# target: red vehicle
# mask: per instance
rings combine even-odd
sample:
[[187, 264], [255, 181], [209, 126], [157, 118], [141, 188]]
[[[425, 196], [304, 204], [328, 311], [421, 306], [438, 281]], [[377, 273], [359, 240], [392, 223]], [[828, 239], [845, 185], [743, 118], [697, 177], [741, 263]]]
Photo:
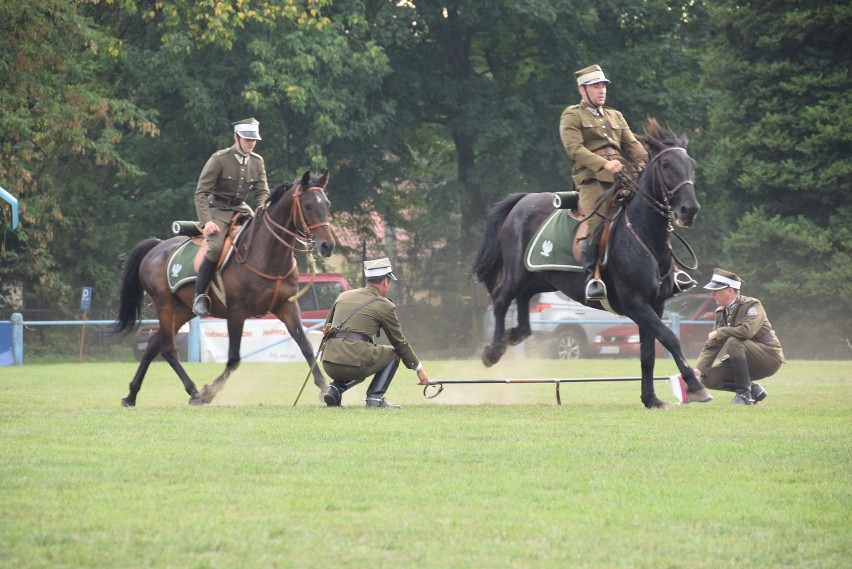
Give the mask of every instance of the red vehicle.
[[[345, 277], [338, 273], [316, 273], [314, 277], [313, 284], [298, 300], [302, 315], [303, 326], [309, 327], [325, 320], [332, 305], [339, 294], [351, 288]], [[141, 325], [136, 332], [133, 348], [134, 355], [138, 361], [147, 346], [149, 338], [159, 330], [159, 323]], [[184, 325], [178, 332], [175, 339], [177, 349], [181, 360], [187, 361], [188, 357], [187, 345], [188, 325]], [[300, 290], [311, 281], [311, 274], [299, 274]], [[274, 314], [268, 313], [260, 318], [275, 318]]]
[[[708, 293], [695, 293], [674, 297], [666, 302], [663, 318], [669, 324], [674, 313], [680, 318], [680, 340], [686, 358], [696, 358], [714, 325], [716, 304]], [[623, 324], [601, 331], [593, 340], [594, 352], [599, 355], [608, 356], [639, 356], [640, 344], [638, 327], [634, 324]], [[659, 342], [656, 342], [656, 355], [660, 357], [669, 353]]]

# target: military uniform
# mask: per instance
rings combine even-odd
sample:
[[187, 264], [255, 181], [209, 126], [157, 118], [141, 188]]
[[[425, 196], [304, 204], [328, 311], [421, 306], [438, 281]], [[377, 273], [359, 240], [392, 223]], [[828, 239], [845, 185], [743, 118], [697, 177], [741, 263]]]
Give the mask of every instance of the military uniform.
[[244, 155], [240, 153], [235, 145], [212, 154], [200, 174], [195, 194], [195, 202], [198, 219], [202, 226], [208, 221], [213, 220], [221, 230], [207, 238], [209, 249], [206, 257], [212, 261], [218, 261], [226, 237], [227, 229], [234, 214], [240, 212], [251, 214], [252, 210], [244, 201], [251, 195], [256, 206], [264, 203], [270, 195], [263, 157], [254, 152]]
[[[597, 200], [615, 182], [615, 175], [604, 167], [611, 160], [619, 160], [625, 167], [627, 172], [636, 175], [632, 165], [647, 161], [647, 154], [628, 126], [622, 114], [617, 110], [602, 106], [606, 95], [601, 85], [610, 83], [599, 65], [592, 65], [574, 73], [581, 99], [580, 104], [568, 106], [563, 112], [560, 121], [560, 134], [565, 150], [573, 161], [572, 176], [575, 188], [579, 191], [579, 208], [586, 221], [587, 235], [591, 236], [602, 217], [609, 212], [609, 204], [596, 205]], [[587, 301], [604, 301], [606, 297], [606, 288], [602, 280], [594, 276], [599, 254], [596, 238], [588, 238], [582, 244], [582, 264], [586, 283], [585, 294]]]
[[[334, 380], [323, 393], [323, 399], [329, 407], [340, 406], [343, 393], [369, 376], [376, 374], [367, 389], [366, 404], [371, 407], [400, 407], [387, 402], [384, 396], [400, 363], [417, 372], [423, 382], [428, 380], [417, 357], [402, 332], [394, 303], [385, 297], [391, 280], [395, 280], [388, 257], [365, 262], [365, 275], [370, 283], [366, 287], [344, 292], [339, 295], [326, 320], [327, 337], [322, 352], [323, 369]], [[391, 345], [376, 345], [374, 340], [383, 329]]]
[[[613, 159], [626, 160], [629, 166], [647, 161], [647, 153], [630, 129], [622, 114], [617, 110], [607, 107], [596, 108], [583, 100], [580, 104], [568, 106], [563, 112], [560, 121], [560, 134], [564, 148], [573, 161], [572, 179], [576, 188], [580, 193], [580, 210], [583, 215], [589, 215], [594, 209], [596, 201], [615, 180], [615, 175], [603, 168], [606, 162]], [[588, 222], [590, 232], [597, 225], [600, 218], [594, 215]], [[602, 208], [598, 210], [601, 215], [606, 215], [608, 209]]]
[[[717, 334], [715, 339], [706, 343], [699, 356], [695, 367], [701, 370], [703, 375], [702, 381], [708, 388], [720, 390], [735, 391], [730, 357], [745, 356], [751, 380], [766, 378], [776, 373], [785, 360], [783, 350], [761, 303], [758, 299], [740, 295], [731, 306], [716, 308], [714, 329]], [[712, 365], [718, 358], [719, 364]]]
[[744, 281], [734, 273], [716, 268], [710, 282], [703, 288], [713, 291], [713, 298], [719, 306], [715, 313], [715, 325], [698, 357], [695, 370], [707, 388], [736, 392], [732, 404], [751, 405], [759, 402], [767, 397], [766, 389], [752, 380], [768, 377], [774, 374], [785, 360], [782, 348], [759, 300], [741, 295], [739, 291]]
[[[352, 332], [362, 335], [363, 339], [351, 337], [336, 337], [328, 341], [323, 353], [323, 367], [332, 379], [344, 381], [361, 380], [385, 367], [398, 356], [407, 368], [414, 370], [420, 364], [418, 359], [402, 332], [394, 303], [390, 300], [381, 296], [372, 286], [350, 290], [340, 294], [328, 316], [327, 320], [332, 326], [336, 326], [361, 304], [369, 300], [376, 299], [353, 314], [344, 322], [342, 332]], [[374, 344], [372, 339], [378, 336], [382, 329], [392, 346]]]
[[233, 123], [235, 145], [212, 154], [205, 165], [200, 175], [195, 194], [197, 216], [202, 226], [212, 222], [219, 228], [216, 233], [205, 233], [208, 250], [197, 271], [195, 296], [192, 305], [193, 312], [199, 316], [208, 316], [211, 303], [206, 291], [222, 252], [232, 217], [239, 212], [251, 214], [252, 210], [244, 201], [251, 194], [256, 206], [262, 205], [269, 198], [269, 190], [263, 157], [253, 152], [244, 153], [240, 145], [249, 144], [244, 148], [250, 151], [255, 143], [244, 142], [261, 140], [258, 121], [252, 117]]

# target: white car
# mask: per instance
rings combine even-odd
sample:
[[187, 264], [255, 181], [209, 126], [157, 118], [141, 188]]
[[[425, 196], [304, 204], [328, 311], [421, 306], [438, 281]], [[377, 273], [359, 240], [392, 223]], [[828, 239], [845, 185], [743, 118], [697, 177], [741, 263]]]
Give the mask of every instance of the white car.
[[[628, 319], [605, 311], [591, 308], [573, 300], [560, 292], [549, 292], [536, 295], [531, 299], [529, 309], [532, 334], [524, 343], [525, 352], [532, 356], [536, 356], [563, 359], [577, 359], [590, 357], [596, 354], [593, 344], [593, 338], [602, 331], [618, 323], [630, 323]], [[493, 311], [490, 306], [485, 312], [483, 326], [483, 341], [489, 343], [494, 329]], [[509, 329], [517, 325], [517, 311], [514, 302], [506, 314], [505, 328]]]

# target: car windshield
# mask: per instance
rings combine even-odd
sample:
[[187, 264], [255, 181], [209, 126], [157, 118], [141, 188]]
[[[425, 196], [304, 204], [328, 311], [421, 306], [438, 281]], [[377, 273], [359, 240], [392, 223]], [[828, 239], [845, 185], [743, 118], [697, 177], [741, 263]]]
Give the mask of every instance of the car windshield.
[[314, 282], [313, 286], [302, 296], [298, 299], [301, 311], [329, 310], [337, 297], [343, 291], [339, 282]]
[[680, 317], [684, 319], [692, 318], [696, 312], [707, 299], [703, 297], [699, 297], [681, 296], [670, 299], [666, 304], [664, 312], [664, 318], [670, 318], [672, 314], [676, 314]]

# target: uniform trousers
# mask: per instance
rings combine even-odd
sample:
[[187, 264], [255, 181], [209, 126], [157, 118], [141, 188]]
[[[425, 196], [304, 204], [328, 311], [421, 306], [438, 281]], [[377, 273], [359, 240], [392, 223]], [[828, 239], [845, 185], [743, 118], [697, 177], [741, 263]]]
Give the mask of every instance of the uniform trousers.
[[360, 381], [376, 373], [385, 367], [398, 357], [393, 347], [385, 345], [370, 347], [378, 353], [378, 357], [370, 366], [350, 365], [327, 361], [322, 362], [323, 368], [328, 376], [334, 380], [339, 382]]
[[727, 339], [718, 355], [718, 363], [713, 365], [701, 381], [707, 388], [718, 390], [735, 391], [732, 366], [729, 358], [741, 356], [745, 356], [751, 381], [768, 377], [776, 373], [782, 364], [775, 353], [774, 349], [767, 345], [754, 341], [731, 337]]

